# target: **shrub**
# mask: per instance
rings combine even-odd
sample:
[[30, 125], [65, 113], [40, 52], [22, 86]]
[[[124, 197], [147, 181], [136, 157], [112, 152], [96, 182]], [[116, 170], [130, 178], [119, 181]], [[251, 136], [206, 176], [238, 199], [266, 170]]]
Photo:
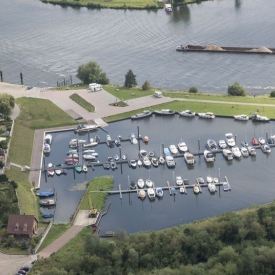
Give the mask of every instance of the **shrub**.
[[198, 93], [198, 89], [196, 87], [192, 87], [189, 89], [189, 93]]
[[273, 91], [271, 91], [270, 96], [271, 97], [275, 97], [275, 90]]
[[235, 82], [233, 85], [229, 86], [228, 87], [228, 95], [237, 96], [246, 96], [246, 92], [245, 88], [241, 86], [238, 82]]
[[149, 90], [151, 87], [150, 82], [146, 80], [144, 84], [142, 85], [142, 89], [145, 90]]

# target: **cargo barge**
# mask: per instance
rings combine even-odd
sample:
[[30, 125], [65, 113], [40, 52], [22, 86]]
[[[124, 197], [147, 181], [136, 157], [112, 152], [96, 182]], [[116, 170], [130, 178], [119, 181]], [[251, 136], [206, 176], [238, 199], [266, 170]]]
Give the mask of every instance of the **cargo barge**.
[[238, 47], [222, 47], [215, 45], [202, 46], [194, 45], [181, 45], [176, 48], [177, 51], [190, 52], [207, 52], [226, 53], [242, 53], [271, 54], [275, 54], [275, 48], [268, 48], [263, 46], [258, 48]]

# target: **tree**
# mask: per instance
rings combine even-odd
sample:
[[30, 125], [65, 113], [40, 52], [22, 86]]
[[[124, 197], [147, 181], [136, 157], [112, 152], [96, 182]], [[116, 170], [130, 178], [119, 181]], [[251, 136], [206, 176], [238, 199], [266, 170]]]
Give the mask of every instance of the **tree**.
[[131, 69], [130, 69], [125, 76], [125, 82], [124, 86], [129, 88], [133, 87], [137, 85], [136, 79], [136, 75], [134, 75]]
[[233, 85], [229, 86], [228, 87], [228, 95], [237, 96], [246, 96], [246, 92], [247, 93], [244, 87], [243, 87], [237, 82], [236, 81]]
[[107, 78], [106, 74], [97, 63], [97, 62], [92, 61], [86, 64], [82, 64], [82, 65], [78, 67], [77, 75], [76, 76], [85, 84], [94, 83], [103, 84], [107, 84], [109, 83], [109, 79]]
[[197, 88], [193, 86], [193, 88], [192, 86], [189, 90], [189, 93], [198, 93], [198, 89]]
[[144, 84], [142, 85], [142, 89], [145, 90], [149, 90], [151, 87], [150, 82], [146, 80]]
[[275, 97], [275, 90], [273, 91], [271, 91], [270, 96], [271, 97]]
[[14, 97], [8, 94], [4, 93], [2, 94], [0, 94], [0, 112], [2, 115], [9, 116], [13, 107], [14, 107]]

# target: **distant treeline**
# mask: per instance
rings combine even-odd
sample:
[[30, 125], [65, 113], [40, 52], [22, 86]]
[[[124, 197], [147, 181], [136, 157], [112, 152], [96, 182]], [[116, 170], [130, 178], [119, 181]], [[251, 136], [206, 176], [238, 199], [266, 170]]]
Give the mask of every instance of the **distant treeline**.
[[130, 235], [121, 230], [115, 233], [114, 238], [101, 238], [92, 234], [91, 229], [86, 228], [73, 240], [49, 259], [39, 261], [31, 274], [37, 274], [46, 275], [51, 274], [60, 275], [71, 274], [86, 275], [90, 274], [101, 275], [126, 275], [136, 274], [141, 275], [145, 274], [172, 275], [184, 274], [209, 275], [232, 274], [245, 275], [262, 275], [275, 274], [275, 202], [265, 206], [255, 207], [235, 213], [226, 213], [210, 219], [156, 232], [147, 232]]

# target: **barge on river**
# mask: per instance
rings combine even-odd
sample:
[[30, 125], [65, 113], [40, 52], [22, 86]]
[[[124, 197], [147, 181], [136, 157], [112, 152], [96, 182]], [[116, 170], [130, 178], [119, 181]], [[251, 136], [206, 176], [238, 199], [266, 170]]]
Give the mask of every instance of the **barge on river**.
[[275, 54], [275, 48], [268, 48], [263, 46], [258, 48], [242, 47], [223, 47], [215, 45], [202, 46], [196, 45], [181, 45], [176, 48], [177, 51], [190, 52], [207, 52], [226, 53], [245, 53], [264, 54]]

